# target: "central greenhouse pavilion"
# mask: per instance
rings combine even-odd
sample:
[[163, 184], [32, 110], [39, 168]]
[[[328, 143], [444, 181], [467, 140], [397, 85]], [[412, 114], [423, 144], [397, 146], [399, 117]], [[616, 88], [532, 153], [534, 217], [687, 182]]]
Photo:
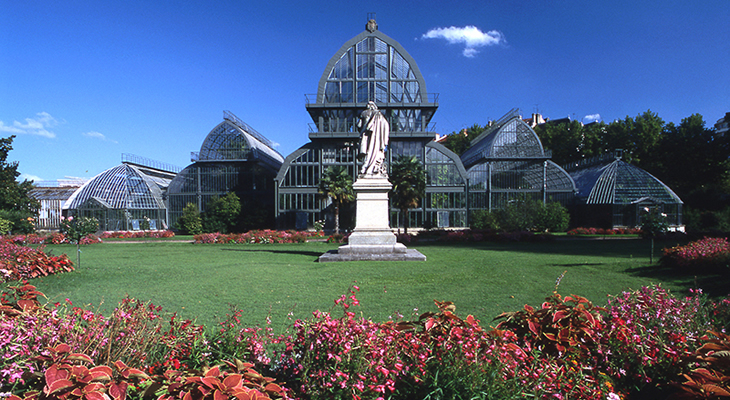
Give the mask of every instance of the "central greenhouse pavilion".
[[[308, 96], [306, 108], [312, 119], [309, 136], [311, 141], [289, 155], [284, 162], [276, 178], [276, 215], [278, 228], [308, 229], [318, 220], [326, 221], [325, 226], [332, 226], [329, 209], [332, 201], [317, 194], [320, 176], [328, 167], [345, 166], [355, 181], [361, 164], [357, 159], [359, 132], [356, 125], [359, 114], [365, 109], [369, 101], [373, 101], [390, 122], [391, 130], [386, 160], [389, 164], [398, 157], [404, 155], [415, 156], [423, 163], [428, 175], [426, 197], [419, 207], [409, 211], [410, 226], [420, 226], [430, 223], [440, 226], [467, 227], [466, 188], [466, 172], [456, 154], [433, 140], [437, 134], [428, 126], [438, 106], [437, 95], [427, 93], [425, 81], [415, 61], [399, 43], [379, 31], [375, 22], [371, 18], [363, 32], [346, 42], [330, 59], [320, 79], [317, 94]], [[354, 204], [350, 203], [349, 208], [341, 213], [342, 225], [351, 228]], [[400, 219], [398, 209], [391, 209], [391, 226], [395, 227]]]

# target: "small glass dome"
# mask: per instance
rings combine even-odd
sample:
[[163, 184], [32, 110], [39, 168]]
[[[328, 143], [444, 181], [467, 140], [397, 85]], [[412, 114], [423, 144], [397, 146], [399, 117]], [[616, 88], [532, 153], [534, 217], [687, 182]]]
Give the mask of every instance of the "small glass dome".
[[77, 190], [65, 203], [63, 207], [64, 212], [69, 215], [90, 216], [99, 219], [101, 230], [129, 230], [140, 229], [140, 224], [143, 219], [150, 219], [150, 229], [166, 229], [166, 209], [163, 197], [163, 192], [170, 183], [170, 179], [149, 174], [146, 169], [136, 165], [124, 163], [105, 171], [93, 178]]

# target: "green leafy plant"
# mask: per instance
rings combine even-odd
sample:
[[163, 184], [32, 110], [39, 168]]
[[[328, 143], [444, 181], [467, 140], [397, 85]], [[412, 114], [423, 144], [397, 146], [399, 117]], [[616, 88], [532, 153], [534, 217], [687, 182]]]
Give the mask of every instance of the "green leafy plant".
[[322, 175], [318, 189], [320, 195], [331, 198], [332, 202], [335, 220], [335, 233], [340, 234], [340, 208], [343, 203], [347, 203], [352, 201], [356, 198], [353, 189], [353, 182], [352, 177], [349, 173], [347, 168], [342, 166], [331, 166], [326, 169]]
[[641, 234], [643, 237], [651, 240], [650, 263], [653, 263], [654, 251], [654, 239], [660, 235], [666, 233], [668, 229], [667, 215], [663, 213], [657, 208], [644, 207], [641, 217]]
[[66, 237], [69, 240], [77, 245], [77, 266], [81, 267], [80, 256], [81, 252], [80, 247], [82, 243], [82, 239], [88, 235], [95, 233], [99, 227], [99, 223], [96, 218], [88, 217], [77, 217], [70, 216], [70, 217], [61, 219], [60, 230]]
[[419, 157], [402, 155], [392, 162], [391, 166], [390, 179], [393, 185], [390, 194], [392, 206], [400, 210], [404, 231], [407, 235], [408, 223], [408, 210], [412, 208], [417, 208], [421, 200], [425, 196], [426, 182], [426, 173]]
[[6, 219], [0, 218], [0, 235], [3, 235], [8, 234], [11, 232], [12, 222]]
[[189, 234], [194, 235], [201, 234], [203, 231], [202, 219], [199, 211], [196, 205], [192, 203], [187, 203], [183, 209], [182, 213], [177, 222], [177, 228], [182, 231], [183, 234]]
[[216, 232], [229, 233], [233, 231], [237, 224], [239, 216], [241, 212], [241, 199], [233, 192], [228, 192], [225, 196], [219, 197], [215, 197], [208, 202], [205, 208], [205, 212], [201, 215], [203, 232]]

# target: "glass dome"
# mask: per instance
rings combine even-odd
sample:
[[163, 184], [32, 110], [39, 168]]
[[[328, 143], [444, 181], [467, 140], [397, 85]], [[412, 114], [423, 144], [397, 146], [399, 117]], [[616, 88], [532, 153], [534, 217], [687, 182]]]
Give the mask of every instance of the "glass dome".
[[77, 190], [65, 203], [63, 208], [70, 215], [92, 216], [98, 219], [102, 230], [128, 230], [139, 229], [139, 224], [142, 219], [149, 218], [151, 222], [151, 229], [166, 229], [166, 207], [163, 198], [163, 192], [170, 183], [170, 179], [150, 174], [148, 170], [136, 165], [124, 163], [105, 171], [93, 178]]

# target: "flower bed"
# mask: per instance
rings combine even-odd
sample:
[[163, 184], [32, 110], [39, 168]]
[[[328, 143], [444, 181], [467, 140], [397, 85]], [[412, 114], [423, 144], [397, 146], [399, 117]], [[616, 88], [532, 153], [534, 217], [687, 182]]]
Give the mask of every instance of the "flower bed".
[[88, 399], [197, 398], [226, 399], [233, 398], [342, 399], [486, 398], [522, 398], [594, 399], [661, 398], [656, 391], [676, 387], [690, 398], [714, 398], [706, 395], [730, 390], [728, 366], [712, 354], [730, 351], [730, 338], [721, 332], [729, 323], [730, 299], [707, 303], [699, 291], [680, 299], [660, 287], [648, 287], [614, 296], [606, 307], [597, 307], [581, 296], [552, 294], [539, 306], [501, 315], [498, 328], [486, 328], [472, 316], [459, 317], [452, 302], [436, 302], [436, 310], [407, 320], [378, 323], [356, 315], [358, 287], [353, 285], [348, 293], [335, 300], [334, 312], [314, 311], [309, 319], [295, 321], [286, 333], [276, 335], [270, 327], [243, 327], [237, 320], [242, 310], [234, 310], [218, 327], [207, 332], [190, 321], [163, 314], [160, 307], [127, 298], [107, 317], [71, 303], [44, 305], [37, 300], [40, 295], [30, 284], [8, 288], [0, 305], [0, 383], [9, 398]]
[[571, 236], [578, 235], [637, 235], [641, 234], [641, 228], [618, 228], [608, 229], [598, 228], [588, 227], [590, 228], [582, 227], [578, 227], [568, 231], [567, 234]]
[[690, 269], [727, 268], [730, 264], [730, 244], [727, 238], [704, 238], [697, 241], [691, 242], [686, 245], [664, 249], [663, 255], [659, 262], [664, 266], [675, 268]]
[[68, 272], [74, 270], [73, 264], [65, 254], [58, 256], [49, 255], [44, 252], [44, 246], [42, 245], [34, 249], [23, 245], [24, 240], [19, 237], [16, 236], [12, 237], [0, 237], [0, 279], [3, 282], [25, 279], [29, 279], [61, 272]]
[[112, 238], [119, 238], [123, 239], [130, 238], [170, 238], [175, 236], [174, 232], [167, 230], [149, 230], [145, 231], [105, 231], [99, 236], [103, 239]]
[[[53, 233], [46, 235], [35, 234], [19, 235], [14, 235], [5, 237], [15, 242], [21, 244], [70, 244], [71, 242], [66, 235], [59, 233]], [[80, 239], [80, 244], [85, 245], [98, 243], [102, 242], [101, 238], [94, 234], [89, 234]]]
[[207, 233], [194, 236], [194, 242], [203, 244], [224, 243], [247, 244], [261, 244], [284, 243], [304, 243], [310, 238], [318, 238], [323, 237], [322, 232], [293, 231], [289, 230], [285, 231], [269, 230], [257, 230], [244, 233], [225, 234], [221, 233]]

